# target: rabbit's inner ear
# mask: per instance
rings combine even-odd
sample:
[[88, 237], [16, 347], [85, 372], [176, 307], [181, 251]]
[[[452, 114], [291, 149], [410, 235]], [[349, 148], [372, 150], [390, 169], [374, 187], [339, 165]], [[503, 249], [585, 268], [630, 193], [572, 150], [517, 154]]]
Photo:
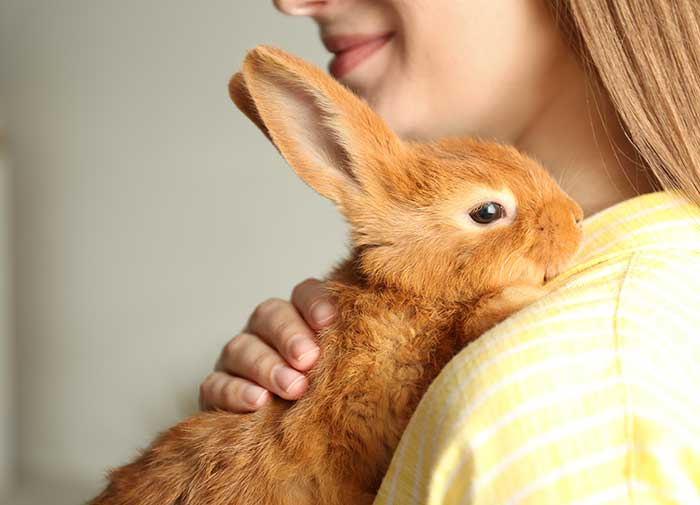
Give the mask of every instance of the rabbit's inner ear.
[[349, 191], [358, 191], [359, 183], [354, 173], [351, 152], [352, 146], [346, 145], [347, 138], [338, 131], [338, 118], [339, 112], [331, 102], [321, 93], [300, 83], [285, 82], [283, 86], [263, 81], [255, 94], [257, 105], [274, 142], [280, 151], [301, 178], [319, 193], [338, 203]]
[[306, 133], [306, 142], [299, 147], [307, 148], [310, 156], [320, 156], [320, 161], [338, 171], [357, 182], [353, 173], [351, 157], [342, 140], [334, 127], [334, 122], [338, 113], [328, 109], [328, 103], [325, 108], [321, 105], [324, 103], [308, 91], [297, 89], [286, 90], [292, 95], [291, 106], [297, 108], [295, 114], [299, 127]]

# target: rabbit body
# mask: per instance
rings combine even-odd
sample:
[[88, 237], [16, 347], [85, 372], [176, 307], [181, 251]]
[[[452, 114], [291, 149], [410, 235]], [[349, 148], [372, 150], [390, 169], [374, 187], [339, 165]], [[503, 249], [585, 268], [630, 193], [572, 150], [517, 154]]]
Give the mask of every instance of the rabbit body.
[[110, 473], [108, 486], [91, 504], [96, 505], [360, 505], [372, 502], [405, 426], [429, 384], [452, 356], [484, 331], [543, 294], [543, 282], [564, 268], [581, 243], [581, 208], [566, 196], [540, 165], [507, 146], [467, 139], [449, 139], [432, 143], [402, 142], [366, 104], [318, 69], [278, 50], [261, 47], [248, 54], [242, 71], [231, 80], [229, 91], [236, 105], [264, 132], [305, 182], [338, 205], [351, 227], [351, 255], [329, 278], [328, 288], [337, 301], [337, 318], [319, 337], [320, 361], [309, 374], [309, 391], [295, 403], [276, 398], [257, 413], [242, 415], [223, 412], [201, 413], [162, 433], [138, 459]]
[[310, 389], [297, 403], [276, 398], [258, 413], [240, 415], [223, 412], [201, 413], [164, 432], [136, 461], [111, 473], [109, 487], [91, 503], [95, 505], [257, 505], [371, 504], [398, 441], [416, 405], [435, 376], [457, 351], [487, 328], [539, 295], [539, 290], [524, 287], [506, 292], [495, 292], [462, 302], [445, 303], [391, 290], [377, 291], [351, 275], [355, 268], [351, 261], [337, 270], [327, 288], [336, 296], [338, 315], [334, 324], [320, 334], [321, 360], [310, 374]]

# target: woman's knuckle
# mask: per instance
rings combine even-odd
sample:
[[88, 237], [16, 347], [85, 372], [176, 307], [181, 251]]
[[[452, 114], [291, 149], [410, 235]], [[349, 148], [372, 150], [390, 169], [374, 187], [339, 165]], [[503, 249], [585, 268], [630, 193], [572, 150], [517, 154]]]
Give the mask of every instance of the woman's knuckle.
[[269, 317], [273, 313], [283, 306], [285, 302], [278, 298], [271, 298], [264, 301], [257, 306], [254, 310], [252, 318], [255, 319], [260, 319]]
[[222, 353], [224, 360], [228, 360], [239, 352], [240, 348], [245, 342], [245, 338], [242, 333], [234, 337], [227, 342], [224, 346]]
[[255, 378], [259, 378], [263, 376], [264, 372], [265, 360], [264, 356], [261, 355], [256, 357], [250, 364], [250, 370], [251, 376]]
[[210, 372], [205, 378], [200, 385], [200, 390], [203, 388], [209, 388], [214, 379], [216, 375], [215, 372]]
[[298, 333], [296, 325], [294, 321], [284, 320], [277, 325], [275, 329], [275, 333], [281, 343], [285, 343], [289, 341], [294, 335]]
[[296, 298], [298, 296], [310, 286], [319, 283], [317, 279], [310, 277], [299, 283], [293, 288], [292, 293], [292, 297]]
[[272, 368], [273, 368], [276, 362], [275, 358], [268, 353], [261, 353], [260, 355], [256, 356], [250, 365], [251, 374], [254, 379], [271, 381]]
[[209, 384], [207, 380], [206, 380], [200, 384], [199, 389], [199, 394], [200, 404], [204, 406], [206, 404], [205, 400], [208, 398], [209, 388]]
[[231, 380], [222, 386], [220, 393], [220, 396], [222, 403], [228, 406], [233, 406], [237, 405], [240, 401], [239, 397], [240, 395], [240, 387], [235, 381]]

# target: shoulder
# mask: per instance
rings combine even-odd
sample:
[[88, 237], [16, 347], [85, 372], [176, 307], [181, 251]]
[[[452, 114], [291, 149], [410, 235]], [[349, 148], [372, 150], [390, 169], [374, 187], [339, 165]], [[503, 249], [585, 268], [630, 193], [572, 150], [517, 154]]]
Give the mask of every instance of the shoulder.
[[700, 325], [700, 311], [696, 310], [700, 303], [700, 251], [683, 249], [662, 249], [658, 248], [638, 251], [610, 258], [583, 269], [572, 272], [545, 297], [515, 315], [489, 333], [501, 334], [506, 332], [524, 334], [529, 334], [533, 331], [557, 331], [563, 328], [574, 331], [593, 326], [602, 326], [616, 331], [630, 328], [644, 332], [661, 325], [685, 324], [687, 331]]
[[[536, 350], [536, 358], [542, 358], [544, 354], [558, 354], [563, 351], [581, 352], [596, 345], [607, 345], [613, 341], [613, 322], [619, 309], [621, 297], [626, 296], [625, 286], [630, 268], [631, 256], [625, 255], [567, 273], [565, 279], [560, 279], [547, 295], [507, 319], [481, 336], [476, 342], [462, 351], [465, 359], [473, 358], [474, 362], [482, 362], [485, 355], [495, 355], [503, 351], [513, 354], [519, 350]], [[526, 358], [524, 354], [517, 360], [521, 363]]]
[[631, 326], [640, 331], [661, 325], [673, 325], [677, 323], [686, 326], [690, 324], [696, 327], [700, 320], [700, 313], [697, 309], [700, 298], [700, 251], [671, 249], [640, 251], [630, 257], [620, 289], [618, 313], [618, 328]]
[[638, 251], [614, 257], [572, 273], [545, 297], [511, 317], [482, 336], [473, 347], [463, 350], [464, 356], [473, 356], [474, 362], [482, 362], [485, 354], [496, 354], [503, 351], [514, 352], [518, 349], [537, 349], [537, 354], [520, 356], [516, 365], [548, 357], [555, 359], [570, 359], [571, 353], [599, 353], [614, 358], [615, 353], [645, 353], [672, 356], [685, 355], [700, 364], [700, 309], [700, 250], [658, 248]]
[[[700, 355], [693, 354], [700, 345], [692, 327], [699, 327], [692, 316], [698, 300], [692, 291], [700, 279], [700, 257], [693, 251], [645, 251], [617, 256], [572, 273], [547, 296], [493, 328], [455, 357], [442, 371], [423, 398], [402, 439], [376, 503], [463, 503], [468, 496], [473, 503], [561, 503], [607, 496], [625, 504], [632, 494], [635, 502], [672, 489], [681, 480], [691, 487], [700, 459], [697, 448], [700, 402], [695, 385], [700, 383]], [[684, 278], [681, 308], [674, 303], [674, 288]], [[684, 331], [674, 327], [682, 322]]]

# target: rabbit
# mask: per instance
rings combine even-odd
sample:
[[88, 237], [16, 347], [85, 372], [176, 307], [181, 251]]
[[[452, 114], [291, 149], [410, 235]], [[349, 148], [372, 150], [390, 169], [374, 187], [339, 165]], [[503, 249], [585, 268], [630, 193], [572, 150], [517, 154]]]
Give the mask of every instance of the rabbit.
[[580, 207], [558, 187], [540, 164], [508, 146], [466, 138], [423, 143], [401, 140], [367, 104], [321, 70], [278, 49], [261, 46], [248, 53], [241, 71], [230, 80], [229, 91], [234, 102], [268, 137], [303, 181], [336, 204], [351, 227], [351, 253], [328, 277], [327, 288], [337, 301], [336, 322], [319, 334], [320, 360], [309, 374], [309, 390], [298, 402], [275, 398], [259, 412], [241, 415], [220, 411], [200, 413], [162, 433], [135, 461], [111, 472], [107, 488], [90, 503], [94, 505], [359, 505], [372, 503], [400, 437], [424, 392], [449, 359], [488, 329], [547, 292], [544, 283], [567, 266], [582, 239]]

